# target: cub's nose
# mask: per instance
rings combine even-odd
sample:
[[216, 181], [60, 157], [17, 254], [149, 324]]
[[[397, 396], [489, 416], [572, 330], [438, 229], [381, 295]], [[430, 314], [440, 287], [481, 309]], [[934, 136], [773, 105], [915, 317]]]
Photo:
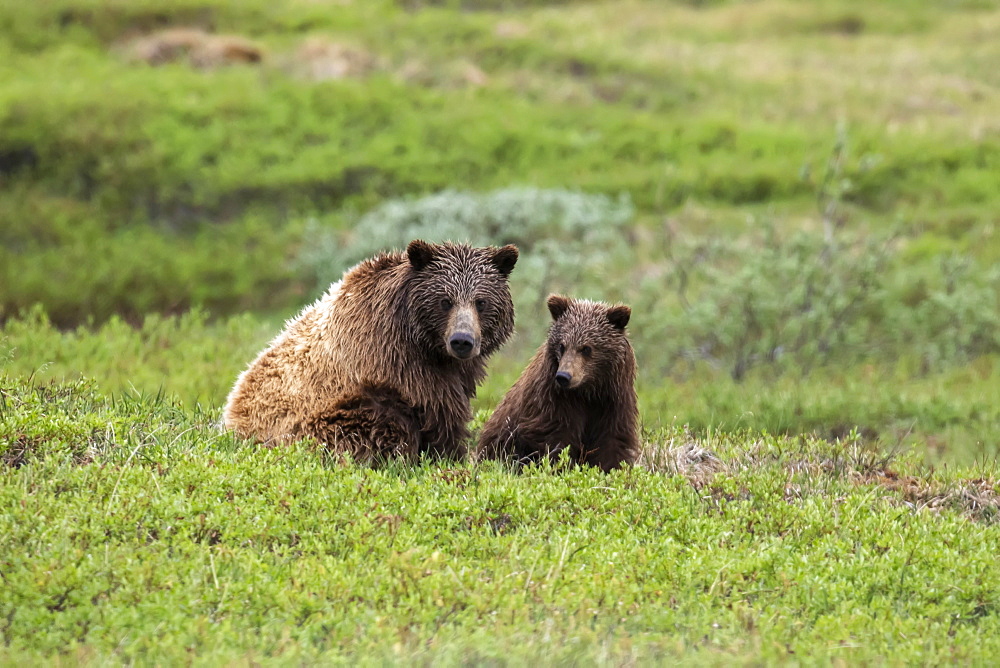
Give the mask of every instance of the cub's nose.
[[455, 333], [449, 340], [449, 344], [455, 356], [461, 359], [466, 359], [470, 357], [474, 348], [475, 344], [474, 338], [470, 334], [464, 333]]
[[555, 378], [556, 382], [560, 387], [564, 388], [568, 387], [572, 377], [570, 373], [564, 371], [560, 371], [556, 373]]

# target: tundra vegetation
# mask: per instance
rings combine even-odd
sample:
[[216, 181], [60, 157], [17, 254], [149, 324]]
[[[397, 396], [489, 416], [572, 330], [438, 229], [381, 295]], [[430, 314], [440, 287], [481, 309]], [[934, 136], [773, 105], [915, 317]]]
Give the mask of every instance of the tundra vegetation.
[[[381, 661], [521, 663], [538, 660], [615, 664], [670, 658], [695, 663], [988, 661], [1000, 653], [1000, 490], [996, 460], [1000, 443], [1000, 9], [989, 1], [576, 1], [52, 0], [42, 3], [1, 0], [0, 11], [0, 663], [276, 663]], [[351, 263], [414, 238], [518, 245], [522, 254], [511, 280], [519, 332], [495, 357], [475, 403], [475, 434], [543, 339], [549, 292], [630, 304], [644, 450], [635, 467], [608, 473], [547, 463], [516, 474], [496, 464], [362, 466], [326, 456], [308, 441], [280, 449], [252, 446], [216, 430], [221, 404], [237, 375], [293, 315]]]

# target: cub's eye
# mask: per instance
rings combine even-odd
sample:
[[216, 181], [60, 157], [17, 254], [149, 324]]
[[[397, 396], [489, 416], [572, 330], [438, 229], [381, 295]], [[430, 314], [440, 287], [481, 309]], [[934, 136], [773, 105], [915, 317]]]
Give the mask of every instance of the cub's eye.
[[565, 346], [566, 345], [560, 344], [558, 348], [558, 353], [561, 357], [565, 352]]
[[586, 357], [590, 357], [592, 353], [592, 348], [589, 346], [583, 346], [579, 351], [582, 356]]
[[484, 312], [487, 306], [487, 301], [484, 299], [477, 299], [475, 302], [475, 306], [477, 310], [480, 314]]
[[453, 307], [453, 303], [450, 299], [446, 298], [442, 298], [440, 301], [440, 305], [443, 310], [448, 311]]

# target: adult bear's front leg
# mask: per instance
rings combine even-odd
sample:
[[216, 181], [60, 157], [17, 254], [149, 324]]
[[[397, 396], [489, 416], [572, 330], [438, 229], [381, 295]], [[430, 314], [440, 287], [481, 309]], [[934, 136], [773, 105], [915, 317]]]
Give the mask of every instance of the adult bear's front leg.
[[367, 394], [358, 396], [340, 397], [326, 403], [314, 412], [303, 426], [303, 431], [326, 445], [332, 452], [349, 454], [358, 461], [369, 463], [398, 458], [414, 461], [419, 456], [421, 440], [419, 421], [413, 408], [396, 397], [377, 394]]
[[467, 423], [470, 416], [467, 411], [460, 413], [456, 416], [446, 415], [435, 415], [424, 412], [422, 422], [419, 451], [421, 455], [437, 460], [463, 461], [467, 455], [467, 442], [469, 438]]

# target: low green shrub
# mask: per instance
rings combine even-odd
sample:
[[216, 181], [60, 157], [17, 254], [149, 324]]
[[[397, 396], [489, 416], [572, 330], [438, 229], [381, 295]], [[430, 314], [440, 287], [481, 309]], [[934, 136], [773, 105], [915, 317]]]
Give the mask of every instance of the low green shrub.
[[[978, 356], [1000, 352], [1000, 271], [982, 267], [968, 256], [944, 257], [936, 267], [913, 267], [903, 262], [895, 239], [842, 234], [832, 241], [804, 231], [782, 240], [769, 229], [756, 243], [682, 242], [668, 274], [683, 312], [672, 320], [649, 317], [643, 322], [648, 335], [668, 340], [671, 355], [657, 358], [667, 372], [676, 363], [699, 360], [727, 370], [735, 380], [741, 380], [752, 366], [768, 366], [780, 371], [792, 368], [805, 375], [817, 366], [917, 359], [925, 370], [968, 361]], [[641, 313], [661, 313], [674, 302], [648, 285], [636, 292]]]
[[[677, 262], [669, 273], [683, 308], [681, 316], [657, 323], [650, 318], [644, 324], [669, 341], [677, 361], [699, 359], [727, 369], [734, 380], [740, 381], [751, 367], [763, 364], [779, 364], [790, 358], [806, 371], [812, 365], [849, 360], [879, 352], [871, 334], [878, 316], [871, 310], [885, 297], [882, 282], [888, 260], [885, 245], [864, 240], [852, 247], [834, 248], [812, 234], [798, 234], [785, 242], [769, 234], [759, 243], [753, 243], [750, 248], [714, 244], [715, 257], [706, 257], [704, 244], [695, 244], [673, 259]], [[643, 304], [643, 312], [658, 313], [661, 296], [649, 289], [639, 294], [653, 302]]]
[[939, 270], [929, 277], [907, 282], [905, 289], [910, 301], [909, 308], [894, 308], [887, 316], [887, 330], [890, 336], [895, 335], [894, 344], [912, 349], [920, 358], [924, 369], [935, 367], [957, 360], [965, 360], [1000, 350], [1000, 265], [985, 270], [968, 256], [953, 254], [939, 258]]

